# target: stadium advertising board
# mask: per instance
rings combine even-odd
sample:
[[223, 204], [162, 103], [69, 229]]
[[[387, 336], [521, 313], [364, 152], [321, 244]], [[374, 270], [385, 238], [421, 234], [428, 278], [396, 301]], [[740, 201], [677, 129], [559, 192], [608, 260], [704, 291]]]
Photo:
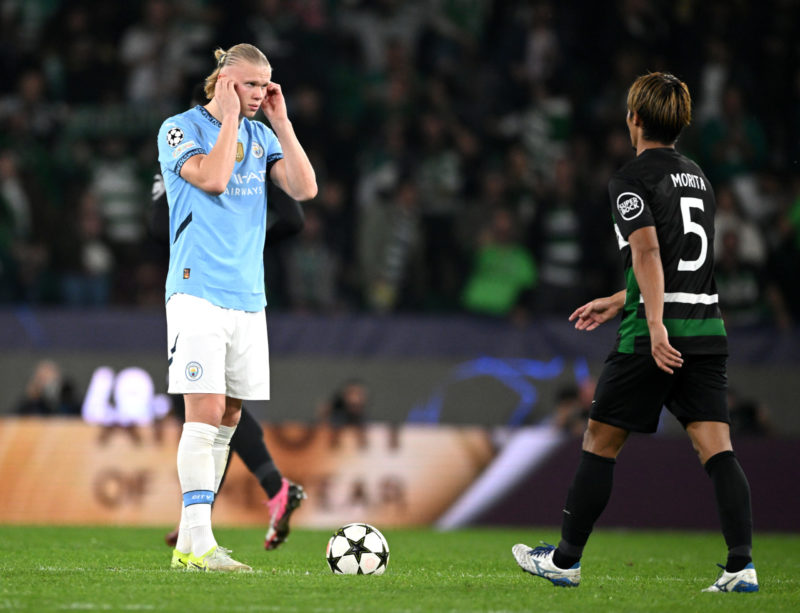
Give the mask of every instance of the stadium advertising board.
[[[482, 428], [368, 425], [361, 435], [353, 430], [336, 431], [324, 426], [289, 425], [265, 428], [266, 439], [275, 460], [288, 477], [304, 485], [310, 497], [293, 517], [298, 526], [332, 527], [356, 519], [382, 525], [423, 525], [435, 521], [489, 464], [495, 452], [486, 430]], [[0, 523], [169, 525], [179, 518], [180, 498], [175, 459], [180, 430], [172, 420], [151, 427], [96, 426], [69, 419], [16, 418], [0, 420], [0, 474], [4, 475], [4, 499], [0, 509]], [[265, 525], [267, 517], [262, 489], [238, 458], [234, 458], [214, 511], [216, 524]]]

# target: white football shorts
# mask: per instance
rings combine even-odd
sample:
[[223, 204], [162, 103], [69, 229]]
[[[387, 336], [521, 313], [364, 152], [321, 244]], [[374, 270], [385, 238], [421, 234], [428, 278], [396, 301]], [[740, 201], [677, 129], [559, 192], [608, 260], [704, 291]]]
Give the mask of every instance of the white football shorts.
[[245, 400], [268, 400], [270, 395], [269, 356], [265, 311], [249, 312], [219, 307], [200, 297], [179, 293], [171, 296], [166, 304], [169, 376], [168, 393], [173, 394], [202, 393], [224, 394], [228, 397]]

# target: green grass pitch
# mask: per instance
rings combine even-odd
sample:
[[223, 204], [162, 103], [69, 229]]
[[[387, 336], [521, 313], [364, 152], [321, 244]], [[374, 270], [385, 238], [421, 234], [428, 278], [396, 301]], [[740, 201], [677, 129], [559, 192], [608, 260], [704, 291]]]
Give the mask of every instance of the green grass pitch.
[[333, 576], [327, 567], [324, 554], [330, 531], [296, 530], [281, 550], [263, 551], [263, 529], [218, 528], [215, 533], [222, 544], [234, 550], [234, 557], [252, 565], [256, 572], [236, 574], [205, 574], [169, 571], [170, 551], [162, 542], [165, 529], [122, 527], [56, 527], [0, 526], [0, 611], [114, 611], [273, 612], [364, 612], [658, 611], [686, 613], [690, 611], [800, 611], [800, 534], [757, 534], [755, 541], [755, 561], [762, 591], [754, 594], [709, 594], [700, 592], [716, 578], [715, 562], [724, 562], [724, 543], [717, 533], [596, 531], [584, 555], [582, 584], [578, 589], [556, 588], [546, 581], [523, 573], [514, 562], [509, 549], [517, 542], [558, 541], [557, 529], [478, 529], [441, 533], [428, 530], [384, 529], [392, 555], [384, 576]]

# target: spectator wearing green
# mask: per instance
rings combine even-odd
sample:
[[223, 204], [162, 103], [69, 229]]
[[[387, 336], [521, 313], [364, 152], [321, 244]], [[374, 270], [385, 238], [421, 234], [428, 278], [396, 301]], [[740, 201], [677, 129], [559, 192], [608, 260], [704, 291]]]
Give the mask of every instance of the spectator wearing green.
[[520, 243], [514, 235], [515, 221], [510, 211], [500, 208], [493, 212], [490, 226], [480, 239], [472, 270], [467, 280], [462, 296], [462, 304], [467, 311], [479, 314], [501, 317], [511, 315], [521, 304], [525, 295], [531, 292], [536, 285], [538, 275], [535, 261], [529, 250]]

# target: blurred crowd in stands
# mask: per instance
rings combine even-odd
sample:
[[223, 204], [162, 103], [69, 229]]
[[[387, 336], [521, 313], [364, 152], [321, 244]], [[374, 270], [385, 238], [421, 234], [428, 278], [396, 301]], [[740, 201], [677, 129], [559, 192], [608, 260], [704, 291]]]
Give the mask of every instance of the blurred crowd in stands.
[[623, 287], [606, 188], [610, 174], [633, 156], [624, 122], [626, 89], [638, 74], [667, 69], [688, 83], [694, 98], [694, 120], [678, 146], [707, 172], [717, 194], [717, 280], [725, 318], [733, 325], [796, 325], [800, 320], [800, 77], [799, 3], [793, 1], [661, 0], [558, 1], [554, 0], [145, 0], [138, 2], [59, 0], [0, 0], [0, 305], [161, 306], [169, 248], [151, 237], [147, 224], [152, 178], [157, 169], [156, 132], [164, 117], [188, 109], [191, 88], [213, 69], [213, 48], [251, 41], [265, 52], [286, 95], [292, 122], [317, 171], [320, 193], [305, 206], [306, 224], [301, 236], [265, 253], [269, 308], [302, 312], [467, 312], [522, 321], [544, 314], [563, 316], [587, 300]]

